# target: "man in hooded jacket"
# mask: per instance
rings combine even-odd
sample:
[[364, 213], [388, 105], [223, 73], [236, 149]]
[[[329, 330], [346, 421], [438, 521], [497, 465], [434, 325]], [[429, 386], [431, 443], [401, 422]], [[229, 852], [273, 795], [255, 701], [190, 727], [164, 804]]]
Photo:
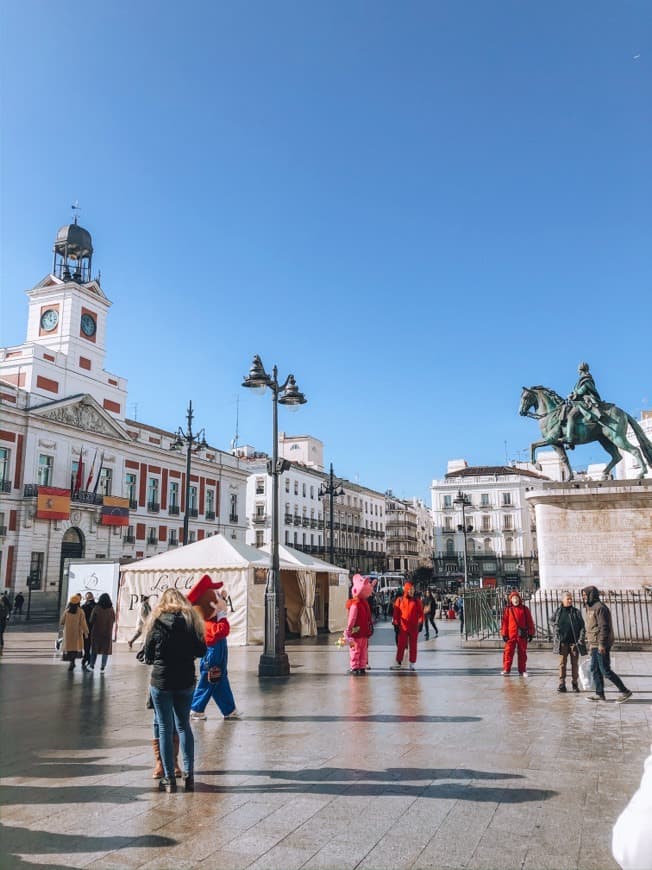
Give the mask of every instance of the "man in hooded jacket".
[[599, 590], [594, 586], [589, 586], [582, 589], [582, 597], [587, 611], [586, 628], [586, 638], [591, 658], [591, 672], [595, 682], [596, 690], [594, 695], [589, 696], [588, 700], [595, 701], [605, 701], [604, 682], [605, 677], [613, 683], [619, 690], [620, 694], [616, 700], [620, 703], [627, 701], [632, 695], [620, 678], [611, 668], [610, 659], [610, 652], [614, 642], [614, 635], [610, 610], [600, 599]]

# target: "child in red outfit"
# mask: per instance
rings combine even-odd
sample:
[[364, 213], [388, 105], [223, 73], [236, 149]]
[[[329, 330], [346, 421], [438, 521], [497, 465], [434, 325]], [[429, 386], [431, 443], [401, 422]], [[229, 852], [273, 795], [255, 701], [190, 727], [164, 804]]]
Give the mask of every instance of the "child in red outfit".
[[369, 578], [356, 574], [352, 579], [352, 598], [347, 601], [347, 606], [349, 613], [345, 635], [350, 647], [350, 673], [357, 676], [364, 675], [368, 666], [368, 646], [369, 638], [373, 632], [373, 623], [371, 610], [368, 600], [373, 591], [373, 585]]
[[510, 593], [509, 599], [510, 603], [504, 610], [501, 628], [502, 638], [505, 643], [503, 658], [503, 675], [508, 675], [511, 671], [515, 650], [518, 654], [518, 672], [523, 676], [527, 676], [527, 646], [534, 636], [535, 628], [531, 613], [528, 607], [523, 604], [520, 594], [515, 590]]
[[413, 670], [417, 659], [417, 636], [423, 625], [424, 617], [423, 605], [419, 599], [414, 598], [414, 588], [412, 583], [406, 582], [404, 586], [404, 595], [396, 600], [393, 613], [393, 624], [399, 628], [396, 660], [396, 664], [392, 665], [390, 669], [401, 669], [406, 648], [409, 644], [409, 654], [410, 670]]

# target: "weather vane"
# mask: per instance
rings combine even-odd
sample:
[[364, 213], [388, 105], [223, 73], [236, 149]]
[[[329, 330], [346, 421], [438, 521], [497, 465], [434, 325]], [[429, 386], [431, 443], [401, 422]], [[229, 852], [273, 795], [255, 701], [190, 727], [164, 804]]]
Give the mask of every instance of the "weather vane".
[[76, 201], [71, 206], [72, 211], [73, 209], [74, 223], [77, 224], [77, 220], [78, 216], [77, 213], [80, 209], [81, 210], [78, 204], [78, 200], [74, 200]]

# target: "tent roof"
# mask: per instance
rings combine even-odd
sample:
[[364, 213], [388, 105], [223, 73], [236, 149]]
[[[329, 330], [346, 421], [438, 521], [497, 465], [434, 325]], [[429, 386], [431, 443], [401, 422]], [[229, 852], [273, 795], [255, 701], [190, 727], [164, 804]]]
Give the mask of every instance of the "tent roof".
[[269, 556], [257, 549], [240, 542], [226, 538], [221, 534], [216, 534], [199, 541], [144, 559], [122, 566], [121, 571], [196, 570], [209, 571], [223, 569], [243, 568], [251, 565], [264, 568], [269, 568]]
[[[313, 556], [295, 549], [287, 545], [279, 544], [279, 556], [282, 562], [287, 562], [322, 572], [342, 574], [348, 574], [348, 569], [328, 563]], [[271, 547], [267, 545], [260, 549], [267, 554]]]

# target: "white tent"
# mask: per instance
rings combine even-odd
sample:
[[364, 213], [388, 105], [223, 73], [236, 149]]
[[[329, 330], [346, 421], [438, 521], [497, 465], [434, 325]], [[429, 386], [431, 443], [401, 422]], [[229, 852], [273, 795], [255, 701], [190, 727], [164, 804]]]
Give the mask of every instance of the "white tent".
[[[204, 574], [209, 574], [213, 579], [222, 581], [230, 597], [233, 610], [228, 614], [231, 630], [229, 641], [233, 646], [264, 642], [264, 592], [270, 560], [268, 555], [259, 550], [217, 534], [191, 544], [145, 559], [122, 566], [118, 604], [118, 639], [128, 640], [135, 634], [140, 595], [149, 595], [153, 604], [161, 593], [171, 586], [185, 594]], [[281, 559], [281, 569], [295, 575], [298, 566]]]
[[[279, 555], [281, 562], [294, 566], [294, 571], [281, 568], [281, 576], [285, 597], [287, 620], [290, 629], [301, 636], [315, 636], [320, 627], [331, 632], [341, 631], [346, 626], [347, 616], [345, 604], [348, 597], [349, 579], [347, 570], [323, 561], [313, 556], [288, 546], [279, 544]], [[262, 549], [268, 553], [269, 545]]]

